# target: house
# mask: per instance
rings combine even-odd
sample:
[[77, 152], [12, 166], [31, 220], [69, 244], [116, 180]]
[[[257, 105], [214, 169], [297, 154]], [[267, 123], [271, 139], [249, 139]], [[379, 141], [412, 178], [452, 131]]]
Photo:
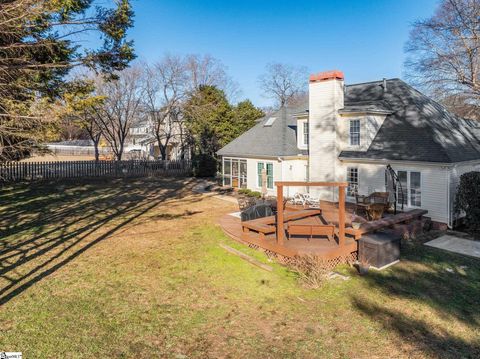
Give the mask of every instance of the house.
[[[454, 218], [454, 197], [460, 174], [480, 168], [480, 128], [478, 123], [456, 117], [439, 104], [399, 79], [387, 79], [365, 83], [345, 85], [343, 72], [330, 71], [310, 76], [308, 104], [294, 108], [283, 108], [263, 119], [255, 126], [221, 149], [218, 154], [222, 159], [223, 182], [225, 186], [244, 187], [259, 191], [261, 187], [261, 172], [265, 167], [268, 178], [267, 182], [269, 194], [275, 195], [274, 181], [348, 181], [347, 200], [354, 201], [354, 195], [386, 190], [386, 166], [390, 164], [396, 173], [402, 189], [397, 195], [397, 201], [402, 202], [405, 208], [425, 208], [434, 221], [452, 226]], [[312, 189], [312, 194], [326, 200], [336, 201], [336, 193], [330, 189]], [[297, 191], [307, 192], [307, 188], [286, 188], [284, 196], [291, 196]]]
[[[141, 118], [130, 127], [127, 139], [125, 152], [127, 153], [135, 154], [135, 157], [155, 159], [161, 159], [161, 153], [157, 139], [154, 134], [155, 132], [154, 122], [148, 118]], [[164, 137], [169, 134], [170, 138], [166, 149], [166, 160], [190, 159], [189, 154], [182, 145], [182, 139], [181, 141], [182, 132], [178, 124], [171, 124], [167, 121], [166, 122], [162, 131], [162, 136]], [[169, 129], [170, 124], [174, 127]], [[165, 140], [161, 141], [164, 145]]]

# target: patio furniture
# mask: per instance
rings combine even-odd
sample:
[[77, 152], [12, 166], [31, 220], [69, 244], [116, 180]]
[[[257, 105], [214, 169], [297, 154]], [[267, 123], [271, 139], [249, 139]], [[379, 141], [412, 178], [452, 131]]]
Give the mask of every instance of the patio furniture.
[[308, 205], [311, 208], [316, 208], [316, 209], [320, 208], [320, 202], [319, 198], [311, 197], [310, 194], [306, 193], [296, 193], [293, 198], [293, 204], [296, 204], [304, 206], [304, 207]]
[[355, 196], [356, 200], [356, 205], [355, 212], [358, 212], [359, 209], [364, 211], [367, 216], [370, 220], [376, 220], [381, 218], [384, 211], [388, 210], [389, 206], [389, 192], [374, 192], [367, 196], [364, 196], [356, 194]]
[[272, 216], [273, 214], [272, 208], [267, 204], [256, 204], [241, 212], [241, 222], [246, 221], [258, 219]]
[[306, 200], [304, 194], [300, 193], [296, 192], [291, 200], [294, 205], [300, 205], [304, 206], [306, 202]]
[[306, 194], [306, 203], [310, 208], [314, 208], [319, 209], [320, 207], [320, 199], [316, 197], [312, 197], [308, 194]]
[[[256, 204], [262, 204], [260, 203], [266, 204], [270, 206], [274, 214], [278, 213], [277, 212], [277, 202], [276, 197], [270, 196], [263, 199], [258, 200], [257, 199]], [[285, 198], [283, 201], [283, 205], [285, 208], [285, 206], [289, 200], [289, 198]]]
[[330, 241], [334, 239], [335, 229], [335, 225], [324, 225], [302, 224], [289, 224], [287, 229], [288, 235], [288, 239], [290, 240], [292, 235], [296, 235], [309, 236], [311, 240], [313, 236], [327, 236], [328, 240]]

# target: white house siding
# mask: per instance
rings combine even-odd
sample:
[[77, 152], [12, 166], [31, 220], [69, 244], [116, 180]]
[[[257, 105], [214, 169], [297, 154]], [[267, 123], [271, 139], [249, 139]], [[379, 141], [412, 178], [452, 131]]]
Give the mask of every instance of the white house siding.
[[[308, 165], [308, 159], [289, 159], [281, 161], [282, 167], [282, 181], [308, 181], [308, 178], [306, 168]], [[296, 192], [304, 193], [308, 193], [308, 187], [284, 187], [284, 196], [288, 197], [292, 197]]]
[[460, 163], [456, 164], [451, 168], [450, 173], [450, 186], [449, 190], [450, 204], [450, 218], [449, 225], [453, 226], [455, 218], [454, 207], [456, 191], [460, 181], [460, 176], [465, 173], [473, 171], [480, 171], [480, 161], [474, 161], [476, 162]]
[[[233, 157], [225, 156], [225, 158], [230, 158], [236, 160], [245, 160], [247, 163], [247, 188], [253, 191], [261, 191], [261, 186], [258, 186], [257, 171], [257, 166], [258, 162], [269, 163], [273, 163], [273, 179], [274, 183], [277, 181], [306, 181], [305, 172], [305, 167], [308, 163], [308, 159], [290, 159], [280, 160], [277, 158], [253, 158]], [[284, 195], [288, 197], [292, 196], [297, 192], [307, 192], [306, 188], [302, 187], [285, 187], [284, 191]], [[278, 193], [274, 184], [273, 189], [268, 189], [268, 195], [274, 196]]]
[[[338, 127], [337, 139], [339, 143], [340, 151], [346, 150], [367, 151], [370, 145], [384, 121], [386, 117], [385, 115], [380, 115], [350, 114], [346, 115], [344, 114], [338, 117]], [[354, 120], [356, 119], [360, 120], [360, 146], [350, 146], [350, 120]]]
[[[421, 173], [421, 208], [428, 210], [427, 216], [434, 221], [449, 224], [449, 203], [450, 199], [448, 193], [451, 168], [437, 165], [424, 165], [410, 164], [406, 162], [404, 163], [391, 163], [392, 167], [395, 171], [403, 170], [410, 171], [416, 171]], [[359, 182], [359, 193], [367, 195], [375, 191], [385, 191], [385, 172], [386, 164], [347, 162], [344, 161], [339, 165], [338, 172], [343, 174], [343, 180], [346, 180], [348, 166], [358, 168]]]

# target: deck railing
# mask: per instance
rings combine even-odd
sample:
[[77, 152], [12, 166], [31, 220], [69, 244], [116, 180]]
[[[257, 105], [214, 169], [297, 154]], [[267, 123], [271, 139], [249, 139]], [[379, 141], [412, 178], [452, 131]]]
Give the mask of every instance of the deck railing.
[[55, 179], [70, 178], [93, 177], [123, 177], [168, 176], [190, 176], [192, 168], [191, 161], [185, 160], [167, 161], [169, 160], [126, 160], [124, 161], [66, 161], [44, 162], [11, 162], [0, 166], [0, 182], [7, 183], [30, 181]]

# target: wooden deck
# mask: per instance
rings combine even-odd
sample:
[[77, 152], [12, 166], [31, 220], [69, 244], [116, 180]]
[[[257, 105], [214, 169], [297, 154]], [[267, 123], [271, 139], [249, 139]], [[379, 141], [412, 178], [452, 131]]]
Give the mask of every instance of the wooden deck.
[[[343, 250], [339, 247], [336, 241], [329, 241], [325, 238], [314, 238], [310, 240], [309, 238], [297, 237], [285, 240], [283, 245], [278, 245], [275, 233], [267, 234], [262, 238], [258, 233], [250, 232], [245, 234], [242, 230], [242, 224], [239, 218], [227, 214], [220, 218], [219, 223], [223, 230], [229, 237], [246, 244], [251, 244], [260, 248], [271, 251], [286, 257], [292, 257], [306, 255], [313, 255], [328, 259], [332, 259], [337, 257], [343, 255], [346, 250], [349, 254], [357, 251], [357, 242], [353, 239], [347, 238]], [[308, 223], [304, 218], [294, 222]]]
[[[422, 217], [428, 211], [417, 210], [391, 215], [378, 221], [370, 222], [365, 222], [359, 230], [354, 230], [351, 226], [352, 214], [355, 207], [347, 204], [346, 208], [345, 229], [346, 236], [343, 246], [339, 245], [337, 235], [334, 241], [330, 241], [325, 237], [316, 237], [312, 238], [296, 236], [290, 238], [286, 235], [283, 244], [279, 244], [275, 231], [275, 217], [269, 217], [258, 220], [241, 222], [240, 218], [227, 214], [219, 219], [219, 223], [226, 234], [232, 238], [245, 244], [263, 249], [285, 257], [292, 258], [298, 256], [312, 255], [328, 260], [335, 260], [355, 255], [358, 249], [358, 240], [364, 234], [392, 226], [396, 224], [411, 221]], [[333, 224], [338, 226], [338, 204], [322, 201], [320, 205], [321, 210], [308, 210], [300, 206], [288, 205], [284, 213], [285, 231], [288, 232], [288, 223], [303, 224]], [[272, 228], [263, 233], [257, 232], [256, 221]], [[250, 228], [246, 231], [242, 229], [243, 225]]]

